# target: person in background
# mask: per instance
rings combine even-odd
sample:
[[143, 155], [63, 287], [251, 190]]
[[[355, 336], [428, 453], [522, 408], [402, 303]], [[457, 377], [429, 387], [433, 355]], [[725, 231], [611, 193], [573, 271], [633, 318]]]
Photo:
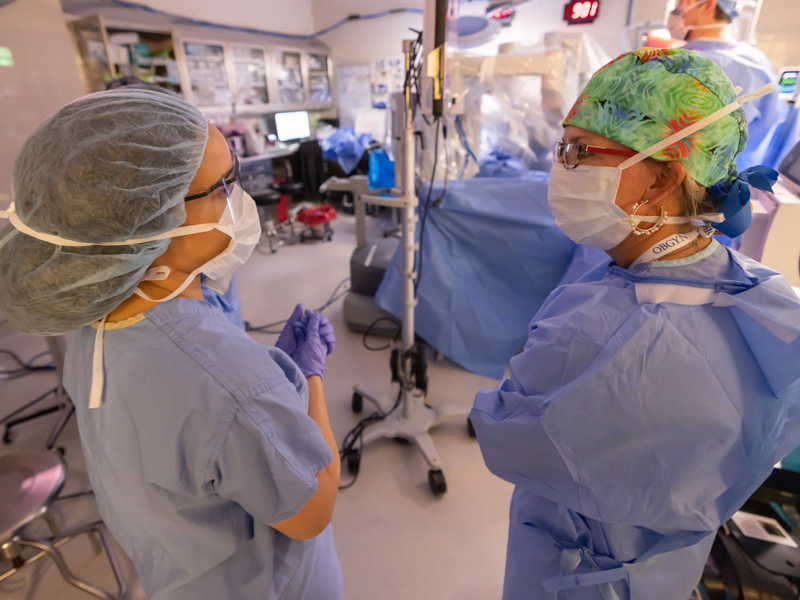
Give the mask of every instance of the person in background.
[[[683, 49], [692, 50], [713, 61], [722, 69], [734, 85], [745, 90], [755, 90], [769, 83], [777, 84], [777, 77], [769, 58], [759, 49], [747, 43], [735, 39], [731, 32], [730, 23], [737, 17], [736, 0], [680, 0], [678, 8], [670, 18], [670, 33], [675, 39], [686, 40]], [[771, 141], [779, 127], [782, 116], [779, 92], [775, 91], [744, 106], [749, 134], [747, 145], [737, 161], [740, 170], [753, 165], [765, 164]]]
[[247, 260], [262, 233], [255, 204], [236, 182], [237, 163], [222, 135], [197, 109], [180, 99], [153, 90], [119, 89], [88, 95], [60, 109], [27, 139], [15, 164], [13, 205], [0, 215], [10, 221], [0, 232], [0, 308], [20, 330], [41, 335], [69, 334], [63, 383], [74, 403], [89, 476], [104, 521], [133, 562], [147, 596], [153, 600], [314, 600], [343, 600], [342, 575], [330, 525], [338, 489], [340, 462], [327, 414], [322, 384], [326, 358], [336, 344], [332, 328], [322, 316], [297, 306], [274, 348], [257, 343], [203, 297], [199, 275], [222, 281]]
[[531, 323], [524, 351], [510, 361], [510, 376], [496, 389], [479, 392], [470, 415], [488, 469], [516, 486], [511, 501], [504, 600], [687, 600], [698, 584], [716, 533], [771, 473], [774, 465], [800, 443], [800, 300], [781, 275], [715, 241], [714, 228], [734, 237], [750, 225], [750, 187], [768, 191], [778, 174], [761, 166], [739, 172], [734, 161], [748, 139], [742, 103], [768, 92], [764, 88], [739, 97], [719, 66], [691, 51], [644, 49], [620, 56], [594, 74], [567, 117], [549, 182], [548, 199], [559, 227], [574, 241], [606, 251], [612, 260], [598, 266], [575, 283], [555, 289]]

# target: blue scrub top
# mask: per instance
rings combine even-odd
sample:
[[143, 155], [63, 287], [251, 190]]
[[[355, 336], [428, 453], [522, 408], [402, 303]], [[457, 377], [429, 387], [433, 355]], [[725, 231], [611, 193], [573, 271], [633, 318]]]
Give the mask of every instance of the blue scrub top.
[[752, 92], [768, 83], [776, 83], [776, 90], [767, 95], [744, 104], [743, 108], [746, 114], [749, 138], [745, 149], [736, 161], [739, 170], [763, 164], [767, 161], [771, 142], [781, 123], [781, 103], [777, 89], [777, 78], [770, 60], [762, 51], [744, 42], [732, 43], [717, 41], [698, 40], [688, 42], [681, 49], [693, 50], [716, 63], [725, 73], [735, 86], [741, 87], [744, 93]]
[[145, 591], [152, 600], [279, 600], [343, 599], [342, 575], [330, 527], [314, 539], [296, 542], [270, 527], [297, 514], [317, 490], [316, 474], [334, 458], [318, 426], [308, 415], [307, 382], [296, 365], [281, 350], [254, 342], [246, 333], [231, 323], [219, 309], [197, 299], [177, 298], [148, 310], [144, 315], [119, 324], [108, 324], [104, 336], [105, 385], [102, 406], [88, 410], [95, 328], [89, 326], [72, 334], [68, 342], [65, 367], [65, 386], [75, 404], [88, 471], [102, 517], [135, 566]]
[[556, 288], [530, 325], [525, 351], [510, 361], [511, 376], [496, 389], [479, 392], [470, 415], [488, 469], [516, 486], [511, 507], [504, 600], [550, 600], [557, 591], [559, 600], [688, 599], [699, 580], [716, 531], [768, 477], [775, 463], [800, 444], [800, 301], [781, 275], [713, 241], [711, 247], [688, 260], [645, 263], [627, 270], [613, 264], [598, 266], [577, 283]]

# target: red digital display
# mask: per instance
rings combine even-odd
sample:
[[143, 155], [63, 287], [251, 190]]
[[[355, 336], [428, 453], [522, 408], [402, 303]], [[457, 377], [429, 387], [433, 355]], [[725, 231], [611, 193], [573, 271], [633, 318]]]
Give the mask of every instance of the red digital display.
[[598, 16], [600, 3], [599, 0], [586, 0], [570, 2], [565, 6], [564, 18], [569, 24], [591, 23]]

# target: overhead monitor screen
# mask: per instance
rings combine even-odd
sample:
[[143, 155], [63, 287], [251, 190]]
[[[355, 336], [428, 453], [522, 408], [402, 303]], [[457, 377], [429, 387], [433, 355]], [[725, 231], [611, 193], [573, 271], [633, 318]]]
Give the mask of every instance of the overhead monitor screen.
[[279, 113], [275, 114], [276, 131], [279, 141], [283, 142], [308, 138], [311, 134], [310, 129], [310, 125], [307, 111], [297, 111], [295, 112]]

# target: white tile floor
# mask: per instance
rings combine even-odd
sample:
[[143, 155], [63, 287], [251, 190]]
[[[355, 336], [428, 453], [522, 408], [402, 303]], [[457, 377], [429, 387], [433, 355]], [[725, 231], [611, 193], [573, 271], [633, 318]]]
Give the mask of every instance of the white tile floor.
[[[468, 437], [462, 420], [437, 428], [433, 436], [442, 458], [449, 491], [442, 497], [433, 498], [427, 483], [427, 466], [414, 447], [383, 440], [367, 447], [356, 486], [340, 493], [334, 518], [334, 534], [344, 573], [347, 600], [490, 600], [501, 596], [507, 523], [511, 486], [491, 475], [485, 468], [476, 442]], [[255, 254], [237, 276], [244, 318], [257, 325], [286, 318], [297, 301], [315, 309], [325, 302], [336, 285], [349, 274], [349, 260], [354, 244], [354, 218], [340, 215], [332, 242], [300, 244], [282, 248], [274, 255]], [[334, 432], [339, 442], [358, 419], [350, 410], [352, 384], [357, 381], [390, 390], [389, 351], [370, 352], [362, 347], [362, 336], [346, 329], [340, 302], [326, 311], [337, 332], [337, 348], [327, 366], [325, 390]], [[65, 584], [45, 558], [29, 569], [30, 582], [23, 571], [0, 583], [0, 597], [9, 600], [80, 600], [91, 597]], [[478, 388], [496, 386], [492, 380], [472, 375], [445, 361], [431, 364], [429, 401], [470, 405]], [[111, 591], [114, 581], [104, 557], [96, 557], [85, 539], [77, 539], [64, 547], [65, 556], [76, 574]], [[46, 373], [0, 384], [0, 417], [53, 386], [53, 375]], [[65, 494], [87, 488], [88, 482], [74, 419], [60, 439], [71, 471]], [[1, 453], [41, 448], [56, 417], [51, 416], [17, 428], [14, 442], [0, 448]], [[10, 331], [0, 324], [0, 347], [13, 349], [26, 358], [46, 349], [43, 340]], [[77, 525], [97, 515], [92, 499], [66, 501], [57, 514], [66, 525]], [[132, 600], [146, 599], [130, 562], [123, 562]], [[258, 340], [272, 344], [276, 336], [258, 335]], [[2, 573], [8, 563], [0, 563]]]

